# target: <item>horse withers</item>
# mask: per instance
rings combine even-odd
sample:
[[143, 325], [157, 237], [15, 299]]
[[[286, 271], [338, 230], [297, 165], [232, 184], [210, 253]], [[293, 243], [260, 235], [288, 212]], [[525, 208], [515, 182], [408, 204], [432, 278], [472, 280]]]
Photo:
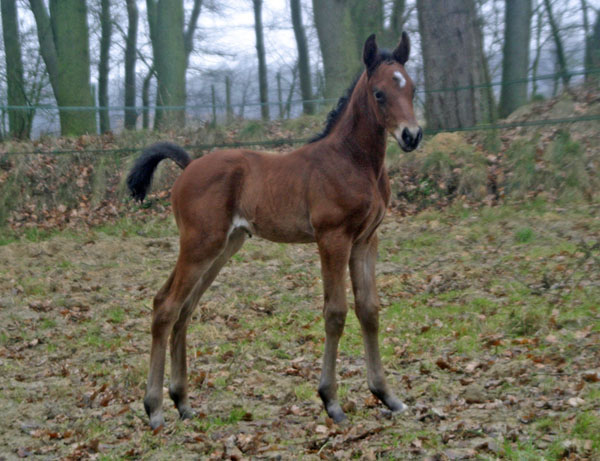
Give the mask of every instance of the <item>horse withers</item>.
[[169, 392], [182, 418], [194, 417], [188, 398], [186, 358], [186, 331], [194, 309], [223, 266], [240, 248], [249, 234], [277, 242], [296, 243], [316, 242], [320, 256], [324, 293], [325, 344], [322, 370], [318, 392], [330, 417], [338, 423], [346, 417], [338, 401], [336, 378], [336, 356], [347, 313], [345, 280], [349, 269], [355, 300], [355, 311], [360, 323], [364, 340], [369, 390], [392, 411], [403, 411], [406, 407], [389, 388], [385, 378], [378, 345], [379, 301], [375, 285], [375, 266], [377, 251], [377, 229], [385, 215], [390, 195], [389, 181], [384, 163], [387, 133], [391, 133], [404, 151], [413, 151], [422, 139], [422, 131], [415, 119], [413, 107], [414, 85], [404, 66], [409, 57], [410, 41], [405, 33], [392, 53], [378, 50], [374, 34], [366, 40], [363, 51], [364, 71], [330, 114], [323, 132], [301, 148], [281, 156], [240, 149], [218, 151], [194, 160], [179, 146], [164, 141], [148, 147], [136, 161], [126, 181], [135, 199], [144, 200], [154, 171], [160, 160], [171, 158], [184, 170], [172, 188], [172, 207], [180, 235], [180, 250], [175, 268], [154, 299], [150, 366], [144, 403], [152, 427], [157, 428], [164, 423], [162, 408], [164, 370], [167, 342], [170, 336], [171, 370]]

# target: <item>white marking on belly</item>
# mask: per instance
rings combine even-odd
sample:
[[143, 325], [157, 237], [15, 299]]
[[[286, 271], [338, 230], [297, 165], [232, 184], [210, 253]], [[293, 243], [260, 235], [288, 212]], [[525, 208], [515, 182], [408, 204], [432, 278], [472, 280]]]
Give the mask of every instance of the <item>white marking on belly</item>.
[[396, 80], [400, 88], [404, 88], [404, 87], [406, 84], [406, 80], [405, 78], [400, 71], [395, 71], [394, 74], [394, 80]]
[[238, 215], [234, 215], [232, 222], [228, 231], [228, 238], [236, 229], [241, 228], [245, 230], [250, 233], [250, 225], [248, 221], [244, 218]]

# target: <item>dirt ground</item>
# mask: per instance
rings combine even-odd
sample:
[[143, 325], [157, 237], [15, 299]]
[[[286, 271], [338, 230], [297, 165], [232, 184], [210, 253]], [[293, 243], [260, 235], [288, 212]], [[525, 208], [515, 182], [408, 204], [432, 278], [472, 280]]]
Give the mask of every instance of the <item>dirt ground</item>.
[[390, 384], [411, 408], [402, 415], [389, 415], [367, 389], [360, 330], [354, 314], [350, 313], [340, 348], [338, 371], [341, 399], [350, 421], [340, 427], [327, 418], [316, 393], [323, 346], [322, 291], [315, 245], [279, 245], [252, 238], [224, 269], [196, 311], [187, 339], [191, 402], [199, 417], [180, 422], [165, 389], [165, 426], [159, 431], [150, 431], [142, 404], [148, 362], [151, 300], [173, 266], [179, 245], [172, 222], [123, 223], [89, 232], [62, 232], [47, 240], [14, 242], [0, 248], [0, 459], [28, 458], [39, 459], [381, 459], [600, 459], [600, 209], [594, 204], [563, 208], [539, 202], [525, 206], [505, 206], [471, 211], [458, 205], [442, 213], [430, 212], [406, 219], [390, 213], [381, 231], [378, 284], [382, 300], [381, 349]]

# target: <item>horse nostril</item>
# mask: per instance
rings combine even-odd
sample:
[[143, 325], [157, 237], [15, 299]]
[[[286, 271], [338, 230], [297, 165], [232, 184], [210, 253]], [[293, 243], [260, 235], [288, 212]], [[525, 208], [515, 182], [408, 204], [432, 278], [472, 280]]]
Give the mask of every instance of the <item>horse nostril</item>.
[[402, 132], [402, 139], [408, 147], [409, 146], [411, 145], [413, 141], [413, 137], [408, 128], [404, 128]]
[[421, 127], [419, 127], [417, 135], [415, 141], [415, 147], [419, 144], [422, 139], [423, 135], [423, 131]]

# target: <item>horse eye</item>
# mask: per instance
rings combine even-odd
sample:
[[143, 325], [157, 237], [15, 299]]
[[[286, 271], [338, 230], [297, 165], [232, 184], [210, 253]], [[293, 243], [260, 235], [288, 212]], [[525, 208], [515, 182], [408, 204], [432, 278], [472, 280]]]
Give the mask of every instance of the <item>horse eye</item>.
[[377, 102], [382, 103], [385, 101], [385, 95], [383, 91], [379, 90], [375, 90], [374, 93], [375, 99], [376, 97]]

